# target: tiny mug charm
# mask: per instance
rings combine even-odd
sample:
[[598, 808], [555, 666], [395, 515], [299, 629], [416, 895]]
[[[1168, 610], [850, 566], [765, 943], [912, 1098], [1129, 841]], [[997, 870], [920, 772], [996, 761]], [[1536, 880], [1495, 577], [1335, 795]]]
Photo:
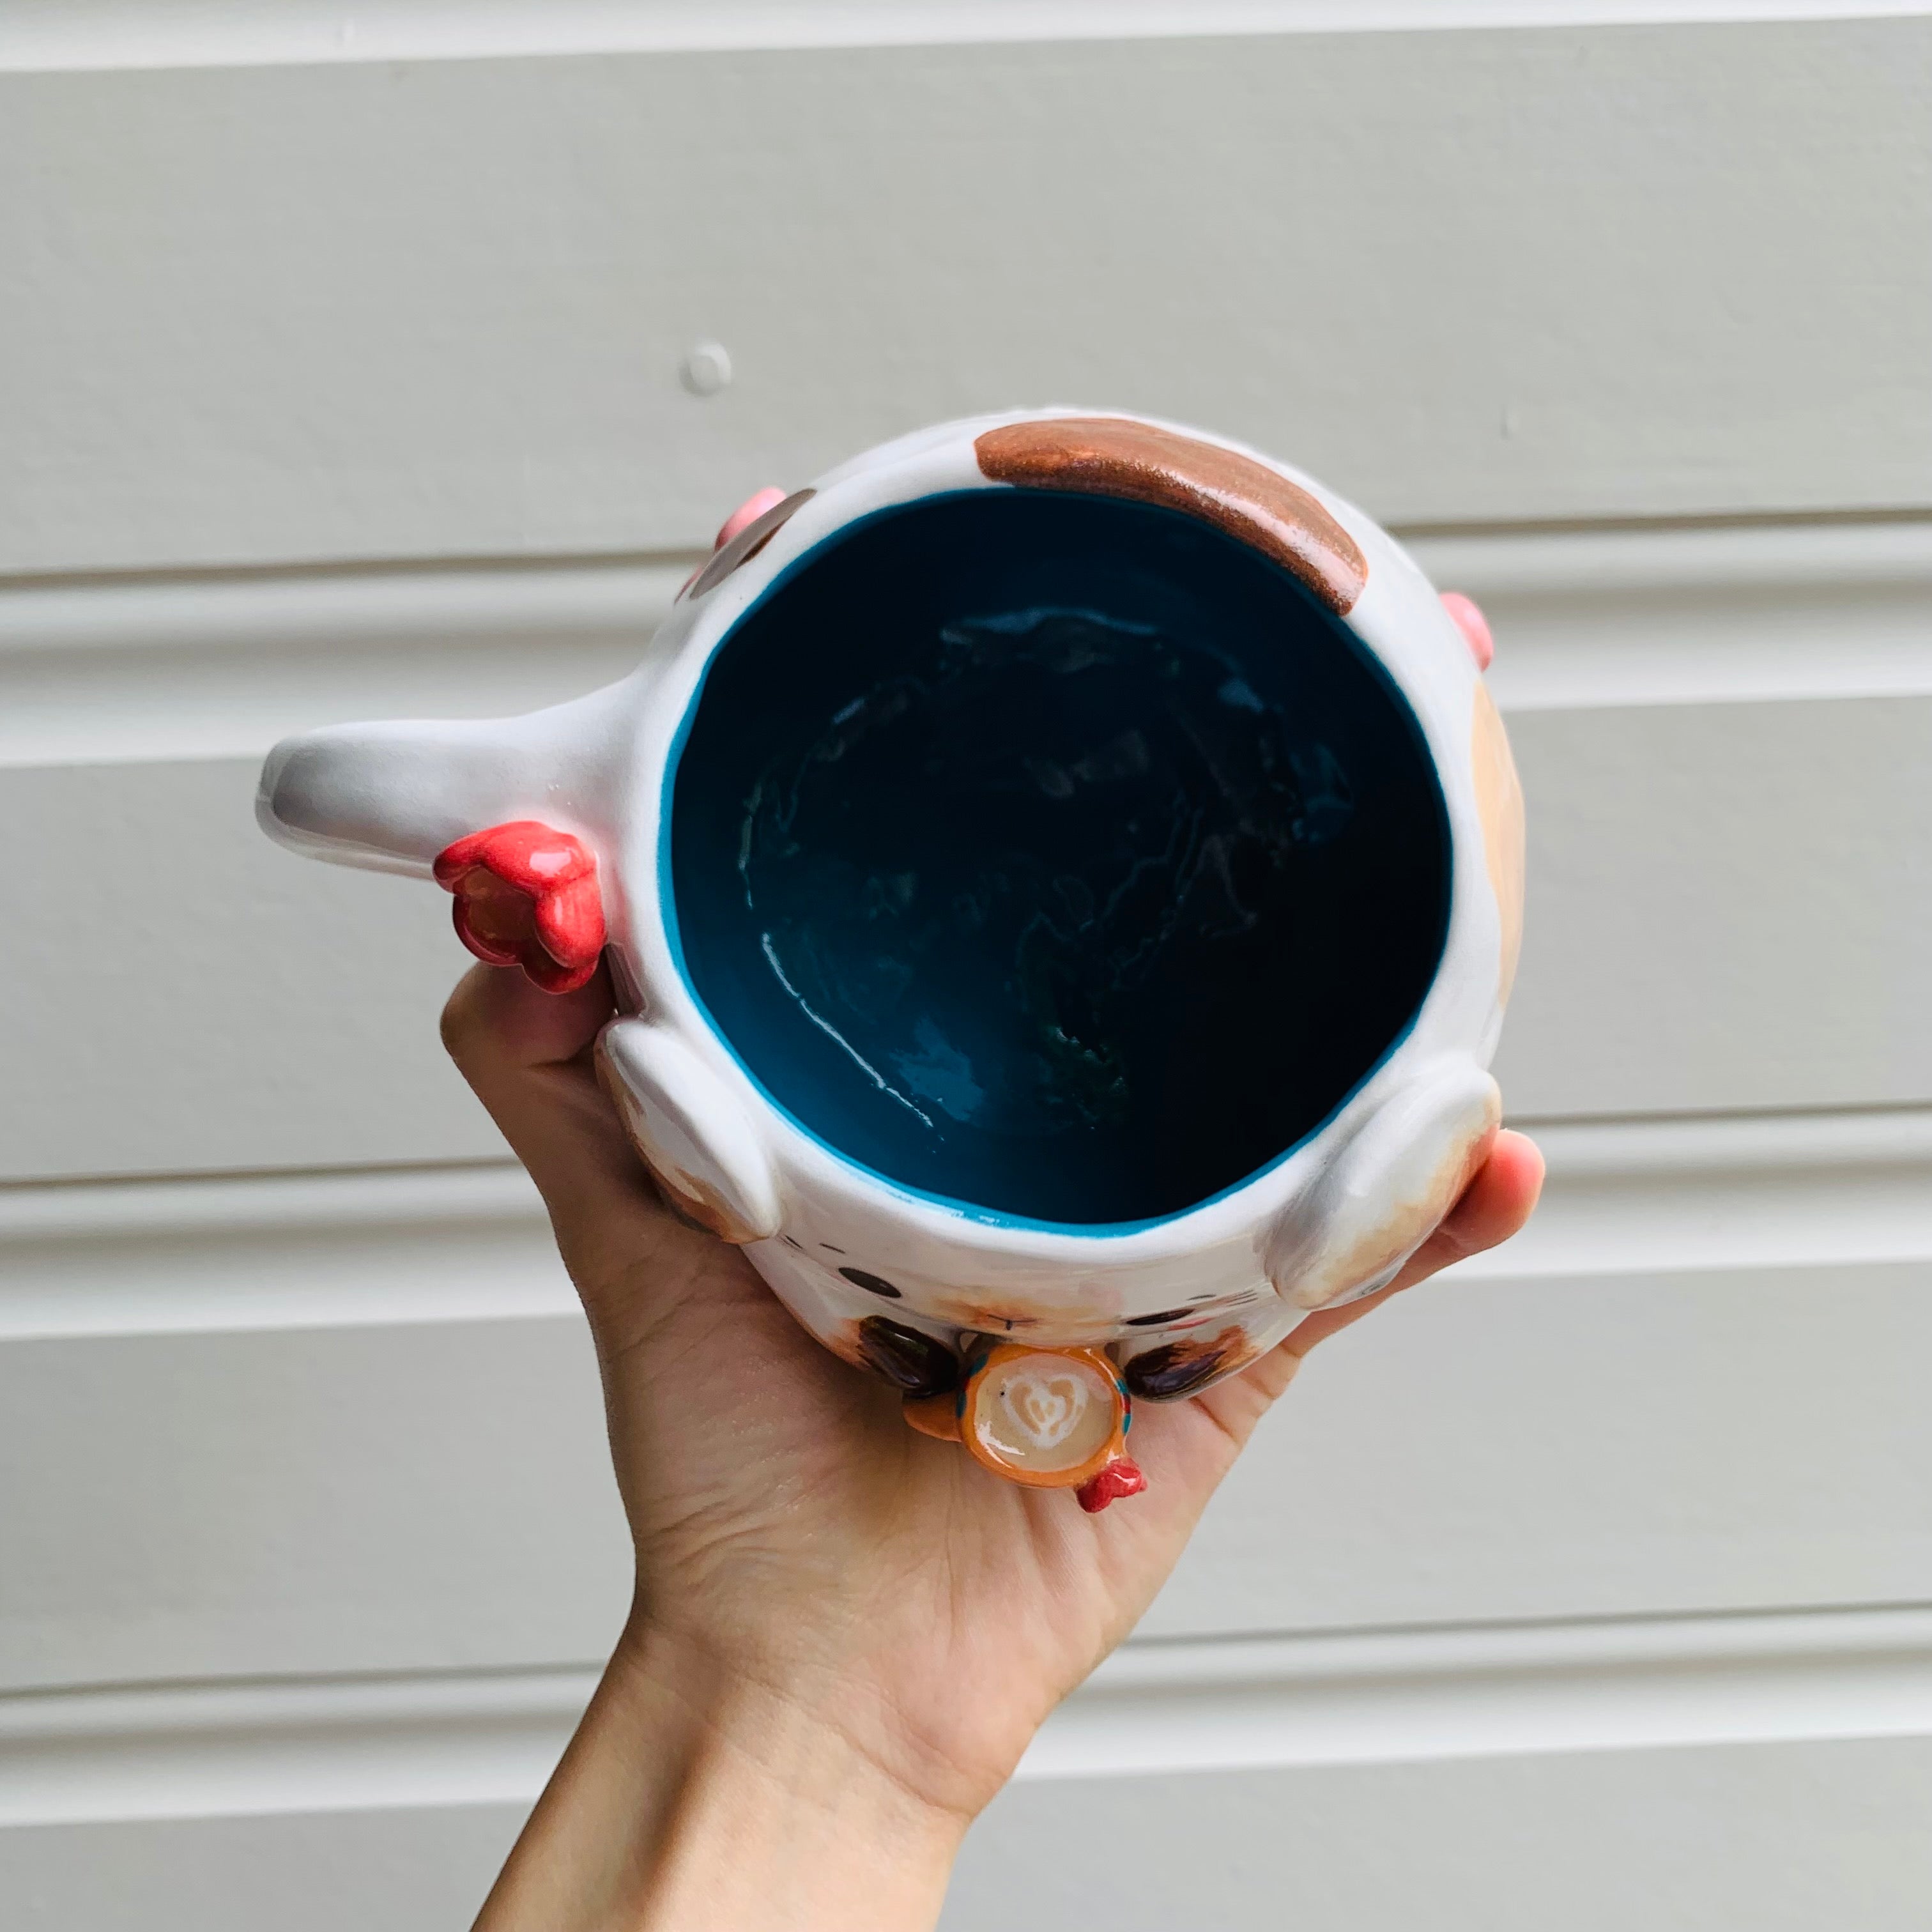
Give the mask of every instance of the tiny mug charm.
[[1442, 595], [1376, 523], [1302, 473], [1222, 438], [1132, 416], [1045, 410], [943, 424], [871, 451], [797, 490], [764, 490], [740, 507], [623, 682], [522, 718], [334, 727], [282, 742], [262, 771], [257, 814], [271, 836], [316, 856], [432, 878], [452, 893], [457, 934], [477, 956], [566, 993], [608, 965], [616, 1010], [596, 1049], [604, 1084], [669, 1207], [746, 1254], [800, 1322], [830, 1350], [900, 1391], [909, 1422], [1016, 1484], [1069, 1489], [1093, 1510], [1145, 1486], [1126, 1446], [1134, 1402], [1186, 1399], [1253, 1362], [1306, 1317], [1383, 1287], [1434, 1228], [1482, 1161], [1500, 1118], [1492, 1060], [1521, 943], [1522, 801], [1502, 722], [1484, 683], [1491, 634], [1467, 597]]

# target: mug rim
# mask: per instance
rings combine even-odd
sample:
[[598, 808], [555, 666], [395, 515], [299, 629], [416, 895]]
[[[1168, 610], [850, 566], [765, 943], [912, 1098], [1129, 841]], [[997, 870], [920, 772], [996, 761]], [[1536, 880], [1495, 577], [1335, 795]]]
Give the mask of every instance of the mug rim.
[[[1349, 613], [1324, 612], [1345, 634], [1409, 728], [1424, 764], [1442, 831], [1443, 908], [1427, 982], [1407, 1017], [1317, 1121], [1262, 1163], [1209, 1193], [1160, 1214], [1118, 1220], [1074, 1221], [1024, 1214], [934, 1190], [885, 1173], [848, 1151], [780, 1100], [754, 1067], [698, 988], [685, 951], [673, 860], [674, 794], [686, 747], [705, 698], [712, 671], [744, 626], [821, 558], [862, 530], [917, 506], [991, 493], [1048, 496], [1057, 494], [968, 478], [931, 487], [923, 483], [844, 510], [842, 484], [878, 476], [898, 446], [888, 445], [842, 467], [800, 496], [796, 532], [780, 527], [756, 548], [768, 551], [761, 578], [700, 646], [696, 617], [686, 645], [702, 656], [680, 704], [658, 780], [655, 841], [656, 913], [678, 988], [709, 1040], [770, 1115], [859, 1185], [944, 1214], [1019, 1236], [1103, 1242], [1154, 1234], [1213, 1211], [1263, 1185], [1316, 1148], [1365, 1097], [1421, 1029], [1452, 954], [1461, 858], [1454, 812], [1436, 742], [1406, 682]], [[978, 420], [939, 428], [967, 440], [986, 424]], [[1280, 562], [1243, 544], [1266, 567], [1294, 581]], [[1086, 501], [1120, 502], [1125, 500], [1086, 491]], [[906, 440], [928, 448], [938, 431]], [[986, 423], [1036, 420], [1028, 416], [985, 419]], [[734, 573], [725, 572], [709, 588], [722, 590]]]

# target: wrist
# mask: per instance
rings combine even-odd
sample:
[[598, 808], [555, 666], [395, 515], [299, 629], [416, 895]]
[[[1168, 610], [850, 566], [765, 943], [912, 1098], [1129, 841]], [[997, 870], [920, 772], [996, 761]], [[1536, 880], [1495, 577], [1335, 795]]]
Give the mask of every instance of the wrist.
[[770, 1932], [925, 1932], [935, 1922], [969, 1813], [922, 1790], [868, 1735], [862, 1692], [815, 1676], [765, 1677], [640, 1622], [626, 1630], [586, 1714], [478, 1922], [478, 1932], [584, 1932], [621, 1926], [644, 1932], [713, 1932], [720, 1925], [756, 1925]]
[[645, 1624], [628, 1630], [610, 1666], [611, 1696], [629, 1714], [638, 1742], [676, 1760], [672, 1788], [646, 1852], [642, 1926], [661, 1932], [744, 1923], [814, 1932], [920, 1932], [935, 1922], [969, 1814], [934, 1796], [881, 1735], [866, 1692], [856, 1683], [826, 1674], [752, 1672]]

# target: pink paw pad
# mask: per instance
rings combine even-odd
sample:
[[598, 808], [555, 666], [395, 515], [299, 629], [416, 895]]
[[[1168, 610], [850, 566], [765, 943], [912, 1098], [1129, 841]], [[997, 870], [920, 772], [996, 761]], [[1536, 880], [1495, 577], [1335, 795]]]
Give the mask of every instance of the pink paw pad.
[[1441, 601], [1448, 614], [1462, 634], [1480, 671], [1487, 670], [1494, 656], [1494, 643], [1490, 626], [1478, 604], [1464, 594], [1455, 592], [1440, 592]]
[[454, 923], [459, 940], [476, 958], [494, 966], [518, 965], [538, 988], [556, 994], [575, 991], [592, 978], [606, 940], [595, 857], [578, 838], [537, 822], [511, 822], [468, 836], [448, 845], [434, 861], [434, 877], [454, 896]]
[[720, 549], [759, 518], [785, 500], [787, 492], [774, 486], [767, 486], [753, 494], [734, 510], [721, 527], [714, 542], [714, 550]]

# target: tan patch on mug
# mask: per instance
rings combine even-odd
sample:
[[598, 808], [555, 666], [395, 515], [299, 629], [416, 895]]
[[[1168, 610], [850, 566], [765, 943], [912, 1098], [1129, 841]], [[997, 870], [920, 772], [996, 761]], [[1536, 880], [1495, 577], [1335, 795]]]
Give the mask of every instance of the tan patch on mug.
[[1209, 523], [1284, 566], [1336, 615], [1346, 615], [1361, 596], [1367, 580], [1367, 561], [1352, 537], [1312, 495], [1255, 458], [1137, 421], [1120, 418], [1062, 418], [1021, 422], [988, 431], [976, 440], [975, 452], [981, 472], [992, 481], [1132, 500], [1178, 510]]
[[1514, 984], [1521, 946], [1526, 871], [1526, 837], [1523, 795], [1502, 720], [1485, 685], [1477, 684], [1472, 727], [1472, 750], [1475, 794], [1484, 832], [1486, 866], [1499, 915], [1502, 940], [1498, 998], [1506, 1003]]
[[921, 1298], [921, 1312], [958, 1329], [997, 1336], [1026, 1332], [1040, 1325], [1048, 1312], [1036, 1306], [1017, 1302], [995, 1302], [944, 1292]]
[[745, 1245], [755, 1241], [759, 1237], [736, 1217], [717, 1190], [680, 1169], [666, 1171], [656, 1162], [646, 1161], [672, 1211], [692, 1225], [733, 1245]]

